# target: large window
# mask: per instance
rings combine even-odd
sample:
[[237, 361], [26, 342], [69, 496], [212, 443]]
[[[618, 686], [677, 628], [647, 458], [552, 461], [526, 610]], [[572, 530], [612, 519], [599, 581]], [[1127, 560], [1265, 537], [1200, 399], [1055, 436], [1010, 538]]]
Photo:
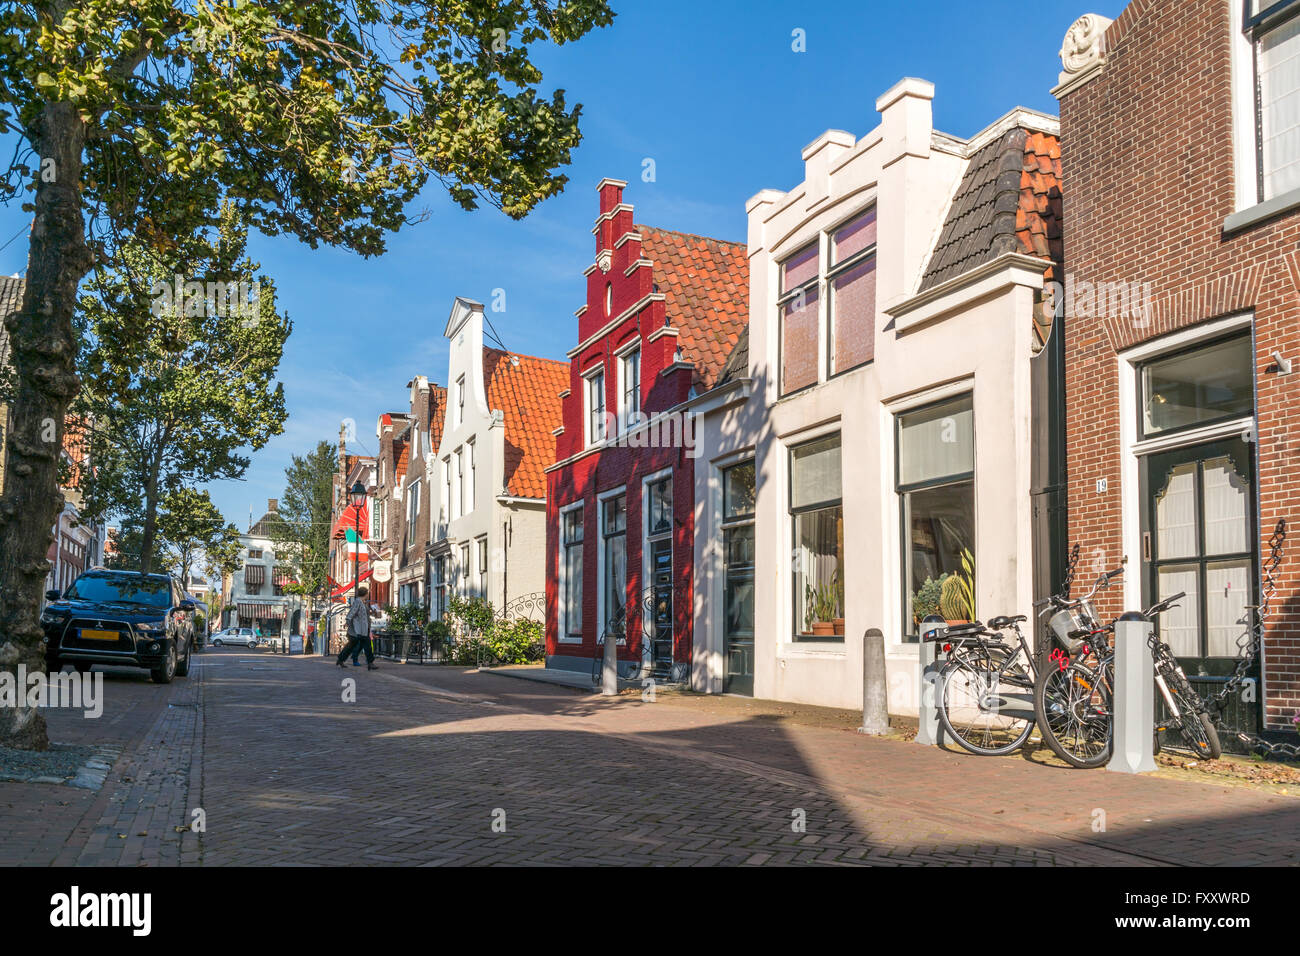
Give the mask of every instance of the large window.
[[812, 242], [781, 263], [779, 293], [781, 360], [781, 394], [789, 394], [816, 383], [818, 379], [819, 242]]
[[[449, 522], [453, 519], [451, 508], [451, 491], [452, 487], [451, 470], [451, 458], [449, 456], [443, 459], [444, 491], [443, 511], [445, 516], [445, 520]], [[440, 537], [445, 537], [446, 533], [445, 525], [440, 531]]]
[[1247, 333], [1153, 360], [1140, 366], [1138, 370], [1142, 405], [1141, 434], [1146, 437], [1251, 415], [1254, 407], [1254, 362], [1251, 336]]
[[460, 546], [459, 579], [460, 597], [465, 598], [470, 597], [471, 584], [473, 580], [470, 545], [467, 543]]
[[723, 499], [722, 529], [724, 552], [724, 589], [723, 624], [725, 644], [723, 686], [724, 692], [753, 695], [754, 635], [754, 553], [755, 465], [752, 460], [726, 468], [722, 473]]
[[581, 505], [563, 513], [561, 522], [562, 536], [563, 592], [562, 596], [563, 636], [580, 638], [582, 633], [582, 600], [584, 518], [583, 509]]
[[488, 541], [486, 537], [482, 537], [476, 540], [477, 556], [478, 584], [478, 597], [487, 598], [488, 551]]
[[792, 448], [790, 452], [790, 507], [793, 529], [793, 577], [794, 639], [799, 640], [841, 640], [844, 631], [843, 610], [844, 576], [844, 534], [841, 483], [841, 437], [837, 434]]
[[596, 444], [605, 440], [605, 388], [603, 371], [596, 371], [585, 378], [586, 406], [588, 417], [587, 444]]
[[407, 490], [407, 545], [414, 545], [416, 538], [418, 517], [420, 513], [420, 480], [413, 481]]
[[876, 210], [873, 206], [832, 233], [830, 244], [831, 261], [827, 279], [829, 291], [828, 310], [828, 374], [835, 375], [871, 361], [874, 355], [874, 327], [876, 292]]
[[468, 464], [468, 477], [463, 494], [463, 498], [465, 502], [465, 509], [467, 513], [473, 510], [475, 506], [475, 483], [476, 479], [475, 460], [475, 442], [471, 441], [466, 446], [466, 453]]
[[1262, 202], [1300, 188], [1300, 15], [1300, 3], [1294, 0], [1246, 0], [1246, 29], [1254, 48], [1256, 129], [1258, 139], [1256, 156], [1258, 199]]
[[621, 639], [624, 635], [626, 620], [626, 498], [624, 494], [602, 501], [602, 531], [604, 555], [603, 580], [603, 592], [605, 621], [601, 623], [608, 633], [612, 633]]
[[[780, 394], [787, 395], [817, 383], [823, 374], [819, 357], [823, 314], [825, 318], [826, 376], [836, 376], [873, 360], [876, 286], [877, 213], [874, 204], [820, 238], [807, 244], [779, 264], [778, 304], [780, 331]], [[825, 309], [821, 308], [824, 290], [826, 299]]]
[[462, 493], [463, 489], [463, 449], [457, 449], [452, 456], [454, 471], [452, 478], [452, 496], [451, 517], [454, 521], [464, 514]]
[[640, 421], [641, 403], [641, 355], [639, 347], [620, 356], [620, 397], [619, 420], [621, 430], [625, 431], [635, 426]]
[[974, 619], [975, 549], [973, 402], [969, 395], [897, 415], [897, 489], [900, 499], [903, 534], [904, 632], [907, 640], [916, 641], [921, 619], [936, 614], [948, 620]]
[[433, 562], [432, 601], [431, 614], [434, 620], [441, 620], [445, 613], [447, 605], [446, 576], [446, 557], [437, 557]]

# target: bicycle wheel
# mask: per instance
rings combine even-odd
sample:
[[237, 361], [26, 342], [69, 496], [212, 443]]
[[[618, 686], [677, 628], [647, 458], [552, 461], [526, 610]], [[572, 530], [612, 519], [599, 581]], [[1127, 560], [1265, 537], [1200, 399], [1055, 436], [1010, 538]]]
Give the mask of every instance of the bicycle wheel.
[[1219, 737], [1211, 719], [1201, 710], [1203, 703], [1187, 681], [1176, 671], [1170, 668], [1166, 675], [1166, 682], [1181, 714], [1179, 725], [1180, 733], [1194, 754], [1202, 760], [1218, 759], [1222, 752]]
[[1040, 671], [1035, 687], [1034, 702], [1037, 722], [1043, 740], [1056, 755], [1073, 767], [1084, 769], [1100, 767], [1106, 763], [1111, 753], [1113, 724], [1109, 682], [1099, 678], [1099, 672], [1074, 662], [1064, 670], [1051, 665]]
[[974, 754], [994, 756], [1008, 754], [1021, 747], [1032, 731], [1035, 722], [1027, 687], [1009, 680], [1016, 673], [1024, 674], [1022, 669], [1004, 673], [1007, 655], [995, 653], [990, 656], [969, 656], [955, 659], [943, 668], [940, 675], [939, 719], [944, 729], [961, 747]]

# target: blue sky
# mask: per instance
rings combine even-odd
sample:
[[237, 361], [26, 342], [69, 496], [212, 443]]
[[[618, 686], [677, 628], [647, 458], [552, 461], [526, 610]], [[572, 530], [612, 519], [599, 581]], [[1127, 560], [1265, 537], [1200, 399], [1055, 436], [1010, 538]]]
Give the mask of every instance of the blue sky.
[[[210, 489], [227, 518], [243, 526], [281, 492], [289, 456], [336, 437], [341, 418], [354, 418], [363, 450], [375, 450], [374, 424], [379, 413], [406, 408], [406, 382], [419, 373], [445, 385], [448, 352], [442, 332], [454, 295], [490, 302], [493, 289], [505, 289], [506, 310], [491, 317], [509, 349], [559, 359], [576, 340], [575, 310], [583, 303], [582, 270], [591, 264], [597, 181], [606, 176], [630, 181], [625, 195], [640, 222], [741, 242], [746, 236], [744, 201], [763, 188], [788, 189], [802, 178], [801, 148], [829, 127], [863, 135], [876, 125], [875, 98], [905, 75], [933, 81], [935, 128], [966, 138], [1018, 104], [1056, 114], [1057, 54], [1068, 26], [1085, 11], [1115, 17], [1126, 4], [1109, 0], [1026, 3], [1003, 0], [802, 3], [611, 0], [618, 15], [612, 26], [564, 48], [535, 48], [546, 88], [565, 88], [569, 101], [583, 103], [583, 142], [573, 155], [567, 190], [516, 223], [490, 207], [466, 214], [430, 186], [414, 208], [427, 208], [430, 217], [390, 238], [386, 255], [368, 260], [342, 250], [310, 249], [286, 238], [254, 238], [250, 252], [277, 284], [280, 307], [296, 324], [280, 369], [290, 413], [284, 432], [256, 454], [245, 480], [216, 483]], [[0, 251], [0, 271], [9, 275], [26, 269], [25, 236]], [[24, 228], [27, 217], [16, 208], [0, 208], [0, 244]], [[805, 30], [807, 52], [792, 51], [792, 30]], [[641, 181], [643, 159], [655, 160], [656, 182]]]

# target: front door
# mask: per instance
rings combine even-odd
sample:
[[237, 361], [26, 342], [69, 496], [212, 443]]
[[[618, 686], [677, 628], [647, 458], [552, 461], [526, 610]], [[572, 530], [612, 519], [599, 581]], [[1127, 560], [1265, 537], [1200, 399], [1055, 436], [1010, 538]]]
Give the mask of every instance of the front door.
[[673, 635], [672, 538], [663, 538], [652, 541], [650, 545], [650, 560], [651, 586], [648, 604], [645, 610], [649, 618], [649, 629], [652, 671], [656, 680], [666, 681], [671, 680], [673, 667]]
[[[1256, 603], [1257, 532], [1254, 517], [1254, 476], [1252, 448], [1238, 437], [1154, 454], [1143, 459], [1144, 512], [1142, 533], [1143, 596], [1146, 606], [1178, 592], [1186, 592], [1180, 607], [1160, 617], [1158, 627], [1200, 693], [1209, 696], [1222, 686], [1221, 678], [1231, 674], [1250, 621], [1247, 606]], [[1258, 724], [1258, 701], [1242, 709], [1237, 701], [1224, 717], [1250, 733]]]

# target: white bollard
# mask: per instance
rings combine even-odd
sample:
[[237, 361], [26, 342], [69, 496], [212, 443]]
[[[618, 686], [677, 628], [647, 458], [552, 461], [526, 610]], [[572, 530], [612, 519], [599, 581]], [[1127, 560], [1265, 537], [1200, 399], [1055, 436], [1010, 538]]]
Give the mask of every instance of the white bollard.
[[617, 659], [617, 639], [612, 635], [606, 635], [604, 639], [604, 656], [602, 664], [602, 683], [601, 696], [616, 696], [618, 692]]
[[1153, 753], [1154, 723], [1154, 664], [1148, 641], [1154, 625], [1137, 612], [1128, 612], [1118, 620], [1115, 630], [1115, 658], [1112, 756], [1105, 769], [1126, 773], [1152, 772], [1156, 769]]
[[936, 695], [939, 689], [938, 680], [941, 665], [937, 662], [938, 654], [938, 642], [924, 640], [934, 630], [946, 627], [946, 621], [936, 615], [930, 615], [922, 620], [920, 627], [920, 667], [918, 709], [918, 730], [915, 742], [920, 744], [934, 746], [939, 744], [941, 729], [939, 724]]
[[868, 735], [879, 736], [888, 733], [889, 728], [886, 674], [886, 663], [883, 632], [877, 628], [871, 628], [865, 634], [863, 647], [864, 681], [863, 724], [858, 731]]

